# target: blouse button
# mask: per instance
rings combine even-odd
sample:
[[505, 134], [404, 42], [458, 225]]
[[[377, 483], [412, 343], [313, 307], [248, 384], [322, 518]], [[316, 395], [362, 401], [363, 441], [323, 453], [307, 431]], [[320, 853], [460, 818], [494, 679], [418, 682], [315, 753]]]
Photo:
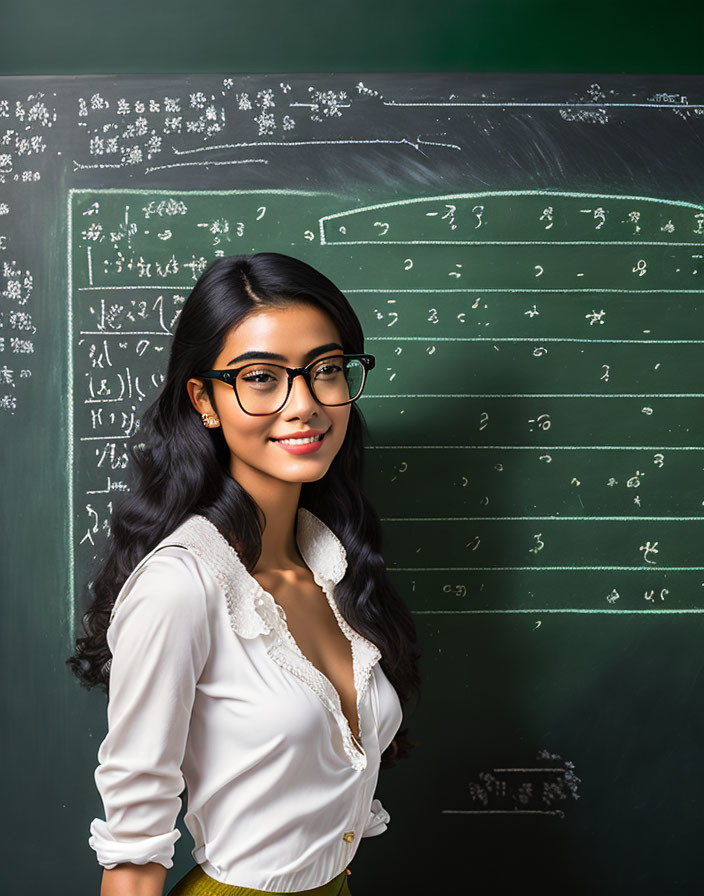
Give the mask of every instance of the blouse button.
[[347, 842], [353, 842], [354, 836], [354, 832], [352, 831], [348, 831], [350, 832], [345, 832], [343, 835], [343, 839]]
[[264, 601], [261, 597], [257, 599], [256, 603], [260, 606], [264, 604]]

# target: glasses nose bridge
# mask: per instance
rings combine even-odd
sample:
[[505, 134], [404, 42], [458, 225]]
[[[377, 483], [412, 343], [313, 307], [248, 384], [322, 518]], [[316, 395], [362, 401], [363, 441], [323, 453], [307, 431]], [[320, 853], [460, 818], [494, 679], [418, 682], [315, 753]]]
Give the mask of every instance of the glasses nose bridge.
[[313, 364], [302, 367], [292, 368], [286, 368], [288, 375], [289, 382], [288, 385], [288, 393], [284, 405], [285, 407], [287, 405], [292, 393], [294, 380], [298, 376], [302, 376], [306, 383], [309, 391], [315, 402], [319, 402], [314, 391], [311, 380], [311, 369]]

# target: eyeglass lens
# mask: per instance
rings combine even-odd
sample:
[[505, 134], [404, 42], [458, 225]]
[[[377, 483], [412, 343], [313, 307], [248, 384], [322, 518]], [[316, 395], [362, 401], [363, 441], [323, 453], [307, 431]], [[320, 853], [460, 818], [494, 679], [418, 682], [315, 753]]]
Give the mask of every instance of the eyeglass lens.
[[[288, 388], [288, 376], [286, 370], [279, 366], [262, 363], [255, 363], [242, 368], [238, 374], [236, 382], [237, 395], [244, 410], [252, 414], [261, 414], [272, 413], [280, 409], [285, 402]], [[310, 369], [310, 379], [313, 393], [317, 401], [324, 405], [340, 405], [356, 399], [361, 393], [365, 377], [365, 368], [360, 360], [339, 356], [333, 358], [323, 359]]]

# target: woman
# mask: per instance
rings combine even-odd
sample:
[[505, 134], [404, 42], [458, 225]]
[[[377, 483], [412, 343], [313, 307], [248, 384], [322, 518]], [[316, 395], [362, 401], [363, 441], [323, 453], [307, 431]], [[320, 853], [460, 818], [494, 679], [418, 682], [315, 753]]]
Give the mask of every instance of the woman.
[[391, 818], [374, 794], [380, 767], [392, 767], [416, 745], [400, 727], [404, 703], [420, 693], [419, 648], [411, 614], [385, 575], [379, 518], [361, 490], [364, 421], [356, 404], [375, 359], [363, 353], [363, 333], [353, 309], [331, 281], [307, 264], [276, 252], [219, 258], [200, 276], [179, 317], [162, 391], [143, 416], [131, 454], [138, 475], [112, 513], [110, 539], [90, 585], [94, 596], [69, 664], [85, 686], [109, 684], [108, 732], [100, 747], [95, 777], [107, 819], [93, 819], [89, 841], [104, 869], [100, 896], [161, 896], [179, 832], [175, 826], [185, 782], [189, 793], [184, 821], [195, 842], [195, 867], [170, 890], [171, 896], [265, 893], [349, 894], [348, 867], [362, 837], [382, 834]]

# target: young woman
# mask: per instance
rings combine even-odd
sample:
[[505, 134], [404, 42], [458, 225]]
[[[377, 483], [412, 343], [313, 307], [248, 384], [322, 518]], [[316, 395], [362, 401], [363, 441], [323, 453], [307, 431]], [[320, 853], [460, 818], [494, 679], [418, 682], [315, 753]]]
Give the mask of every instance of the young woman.
[[184, 305], [172, 342], [165, 384], [143, 417], [131, 451], [136, 471], [130, 490], [113, 509], [110, 536], [89, 585], [94, 596], [69, 664], [85, 686], [101, 685], [108, 691], [108, 732], [99, 749], [95, 778], [107, 818], [92, 820], [89, 842], [103, 868], [101, 896], [161, 896], [180, 830], [175, 828], [185, 782], [188, 793], [185, 823], [193, 838], [196, 866], [170, 890], [171, 896], [240, 896], [255, 893], [349, 894], [348, 867], [363, 837], [383, 833], [391, 817], [374, 795], [380, 768], [393, 766], [416, 745], [401, 726], [404, 704], [420, 694], [419, 649], [412, 615], [386, 576], [379, 519], [362, 490], [364, 420], [356, 404], [375, 359], [364, 352], [362, 327], [350, 304], [329, 279], [303, 262], [276, 252], [219, 258], [202, 274]]

